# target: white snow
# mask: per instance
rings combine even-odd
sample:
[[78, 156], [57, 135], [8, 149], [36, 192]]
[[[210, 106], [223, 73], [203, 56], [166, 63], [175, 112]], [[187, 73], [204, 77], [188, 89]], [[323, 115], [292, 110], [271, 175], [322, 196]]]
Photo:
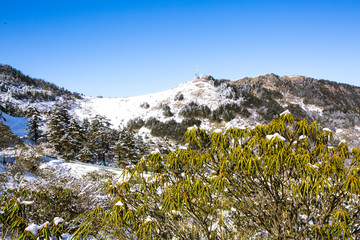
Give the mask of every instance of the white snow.
[[151, 154], [155, 154], [160, 153], [160, 151], [157, 147], [155, 150], [151, 152]]
[[222, 133], [222, 130], [220, 129], [216, 129], [212, 132], [217, 133]]
[[284, 141], [286, 140], [284, 137], [277, 133], [276, 133], [272, 135], [268, 135], [265, 137], [269, 140], [275, 139], [275, 138], [279, 140]]
[[119, 201], [114, 205], [117, 206], [123, 206], [124, 204], [120, 201]]
[[6, 213], [2, 210], [0, 210], [0, 214], [3, 214]]
[[29, 121], [25, 118], [19, 117], [13, 117], [5, 113], [2, 113], [2, 116], [7, 120], [2, 122], [4, 123], [4, 124], [10, 127], [11, 131], [16, 135], [21, 138], [21, 137], [25, 137], [28, 133], [26, 130], [28, 122]]
[[192, 130], [197, 130], [198, 128], [195, 124], [194, 126], [189, 127], [186, 129], [191, 131]]
[[290, 114], [291, 116], [291, 112], [288, 110], [285, 111], [281, 113], [280, 112], [280, 116], [287, 114]]
[[336, 134], [340, 134], [344, 132], [344, 130], [342, 129], [336, 129]]
[[153, 218], [149, 216], [147, 216], [144, 222], [146, 223], [147, 222], [153, 222]]
[[103, 169], [112, 173], [120, 179], [120, 177], [122, 174], [122, 169], [96, 165], [75, 161], [76, 162], [67, 162], [61, 159], [55, 159], [48, 162], [43, 163], [40, 165], [40, 169], [42, 169], [46, 168], [51, 169], [53, 168], [58, 169], [65, 173], [68, 173], [74, 176], [79, 178], [86, 174]]
[[27, 227], [26, 226], [25, 231], [29, 232], [34, 236], [36, 237], [38, 234], [38, 232], [41, 228], [42, 227], [37, 225], [33, 223], [31, 224]]
[[299, 138], [299, 140], [307, 139], [307, 136], [303, 135], [302, 134]]
[[54, 219], [54, 223], [56, 226], [60, 223], [64, 222], [64, 219], [60, 217], [55, 217]]
[[33, 201], [22, 201], [18, 203], [22, 204], [20, 205], [26, 205], [24, 206], [31, 205], [35, 202]]
[[331, 132], [333, 132], [328, 128], [323, 128], [322, 131]]

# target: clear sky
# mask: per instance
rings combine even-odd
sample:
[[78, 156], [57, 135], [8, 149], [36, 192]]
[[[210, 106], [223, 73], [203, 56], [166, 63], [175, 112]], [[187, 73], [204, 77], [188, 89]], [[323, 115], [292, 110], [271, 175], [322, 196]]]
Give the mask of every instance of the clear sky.
[[251, 0], [243, 1], [214, 0], [192, 1], [158, 0], [78, 1], [56, 0], [36, 1], [0, 0], [0, 63], [10, 65], [30, 76], [40, 78], [71, 90], [91, 96], [123, 97], [140, 95], [169, 89], [181, 83], [192, 80], [196, 71], [196, 65], [199, 65], [199, 73], [226, 79], [235, 80], [246, 76], [253, 77], [261, 74], [274, 73], [281, 76], [295, 74], [330, 80], [360, 86], [360, 0]]

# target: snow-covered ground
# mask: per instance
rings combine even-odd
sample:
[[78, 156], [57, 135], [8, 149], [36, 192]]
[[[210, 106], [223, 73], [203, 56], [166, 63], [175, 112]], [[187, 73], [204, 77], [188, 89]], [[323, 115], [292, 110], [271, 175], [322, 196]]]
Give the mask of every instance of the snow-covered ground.
[[[98, 114], [106, 116], [110, 120], [114, 127], [125, 126], [129, 120], [139, 117], [143, 119], [154, 117], [161, 121], [165, 121], [171, 119], [175, 119], [178, 123], [183, 119], [178, 115], [183, 106], [193, 101], [201, 105], [205, 105], [214, 110], [221, 104], [225, 103], [226, 99], [225, 97], [228, 93], [229, 90], [225, 89], [221, 91], [211, 84], [211, 81], [205, 78], [201, 78], [178, 85], [178, 86], [166, 91], [141, 96], [126, 98], [101, 98], [87, 97], [83, 100], [80, 101], [80, 108], [75, 109], [75, 114], [83, 118]], [[161, 105], [168, 105], [175, 116], [169, 118], [164, 116], [162, 113]], [[176, 102], [175, 98], [181, 94], [182, 94], [185, 99]], [[146, 103], [150, 106], [147, 108], [142, 105]]]
[[3, 123], [8, 126], [9, 126], [11, 130], [13, 133], [21, 138], [26, 136], [28, 134], [26, 130], [27, 124], [28, 124], [28, 120], [26, 118], [18, 117], [13, 117], [5, 113], [2, 113], [2, 116], [7, 120]]
[[112, 174], [117, 178], [120, 179], [120, 178], [122, 174], [123, 170], [119, 168], [114, 168], [110, 167], [91, 164], [89, 164], [77, 161], [73, 161], [69, 162], [65, 161], [62, 159], [53, 159], [41, 164], [40, 167], [42, 169], [54, 169], [65, 174], [69, 174], [73, 176], [73, 177], [80, 178], [85, 175], [92, 172], [97, 171], [104, 171], [108, 172]]

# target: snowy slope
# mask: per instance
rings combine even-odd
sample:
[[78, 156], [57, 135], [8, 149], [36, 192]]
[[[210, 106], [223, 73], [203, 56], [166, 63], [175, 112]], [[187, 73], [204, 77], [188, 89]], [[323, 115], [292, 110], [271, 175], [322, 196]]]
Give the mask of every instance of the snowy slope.
[[[228, 102], [232, 102], [241, 103], [241, 99], [235, 100], [231, 100], [226, 98], [230, 90], [226, 89], [216, 88], [206, 76], [203, 76], [199, 79], [196, 78], [192, 81], [184, 83], [169, 90], [152, 94], [134, 97], [124, 98], [86, 98], [79, 103], [80, 107], [75, 109], [75, 113], [82, 118], [93, 116], [97, 114], [106, 116], [110, 120], [114, 127], [122, 126], [124, 128], [129, 120], [139, 117], [145, 120], [154, 117], [163, 122], [167, 120], [173, 119], [179, 122], [184, 118], [179, 115], [180, 110], [187, 104], [193, 101], [199, 104], [208, 106], [211, 110], [215, 110], [219, 105]], [[168, 105], [174, 115], [173, 117], [165, 117], [162, 111], [162, 105]], [[175, 100], [181, 93], [183, 96], [183, 100]], [[148, 108], [141, 106], [145, 103], [149, 104]], [[206, 121], [204, 121], [204, 128], [206, 125]]]
[[[327, 111], [324, 116], [324, 109], [330, 107], [323, 102], [334, 101], [327, 94], [334, 94], [336, 83], [319, 81], [301, 76], [288, 76], [280, 77], [273, 74], [267, 74], [252, 79], [247, 78], [232, 82], [213, 81], [212, 77], [205, 76], [186, 82], [166, 91], [141, 96], [125, 98], [101, 98], [87, 97], [76, 102], [73, 113], [82, 119], [92, 117], [97, 114], [105, 116], [110, 120], [114, 128], [125, 127], [129, 121], [138, 118], [146, 122], [150, 118], [154, 118], [162, 122], [173, 120], [180, 122], [185, 118], [178, 113], [192, 101], [200, 105], [205, 105], [213, 111], [221, 105], [229, 103], [243, 106], [247, 100], [242, 97], [241, 91], [252, 94], [253, 98], [248, 100], [246, 109], [251, 113], [249, 117], [238, 115], [230, 121], [214, 122], [206, 118], [201, 118], [201, 127], [210, 130], [219, 129], [225, 129], [229, 127], [252, 127], [266, 122], [264, 116], [272, 111], [272, 106], [279, 105], [266, 119], [271, 119], [281, 112], [292, 107], [300, 114], [297, 118], [302, 119], [306, 117], [311, 121], [319, 121], [336, 132], [337, 129], [343, 129], [343, 134], [339, 134], [339, 139], [343, 137], [350, 140], [344, 133], [352, 133], [351, 138], [354, 143], [359, 143], [358, 137], [360, 133], [357, 128], [351, 127], [353, 120], [355, 126], [360, 126], [360, 117], [358, 113], [353, 114], [341, 113], [341, 107], [334, 106], [340, 110]], [[301, 93], [301, 88], [305, 83], [308, 88], [316, 83], [320, 93], [325, 90], [327, 95], [311, 96], [313, 101], [308, 101], [309, 94]], [[343, 88], [347, 91], [358, 91], [358, 89], [339, 84], [339, 88]], [[165, 116], [163, 110], [164, 106], [169, 107], [173, 116]], [[149, 136], [150, 129], [143, 127], [138, 132]], [[348, 102], [347, 98], [353, 94], [348, 92], [344, 102]], [[353, 104], [355, 110], [360, 107]], [[256, 97], [254, 104], [250, 101]], [[282, 87], [274, 86], [279, 83]], [[282, 97], [275, 97], [279, 93]]]
[[118, 178], [116, 179], [121, 179], [118, 177], [120, 177], [122, 173], [122, 169], [118, 168], [114, 168], [110, 167], [91, 164], [89, 164], [77, 161], [73, 161], [69, 162], [59, 158], [60, 159], [51, 159], [47, 162], [42, 163], [40, 166], [41, 169], [53, 169], [57, 171], [61, 172], [64, 174], [69, 174], [77, 178], [79, 178], [89, 173], [96, 171], [102, 171], [100, 170], [106, 171], [112, 174]]
[[26, 136], [28, 134], [26, 130], [28, 122], [29, 121], [25, 118], [19, 117], [13, 117], [7, 114], [3, 113], [2, 112], [3, 117], [7, 120], [3, 122], [5, 123], [4, 124], [10, 127], [10, 128], [13, 133], [21, 138]]

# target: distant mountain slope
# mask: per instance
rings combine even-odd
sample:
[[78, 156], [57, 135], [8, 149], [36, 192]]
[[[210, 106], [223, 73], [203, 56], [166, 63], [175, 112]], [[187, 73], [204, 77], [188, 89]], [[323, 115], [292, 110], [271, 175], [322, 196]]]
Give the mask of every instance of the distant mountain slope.
[[163, 137], [175, 140], [181, 139], [182, 133], [186, 128], [195, 124], [210, 130], [232, 126], [241, 127], [267, 123], [284, 111], [288, 110], [299, 120], [306, 118], [309, 121], [316, 121], [338, 133], [339, 138], [344, 138], [354, 143], [359, 141], [356, 136], [360, 136], [360, 88], [343, 84], [300, 76], [288, 76], [280, 77], [274, 74], [268, 74], [252, 78], [244, 78], [233, 82], [226, 80], [217, 80], [210, 76], [203, 76], [192, 81], [185, 83], [166, 91], [137, 97], [123, 98], [86, 98], [80, 102], [79, 107], [75, 110], [78, 115], [83, 117], [98, 114], [107, 116], [112, 122], [115, 127], [120, 126], [138, 131], [146, 136], [151, 136]]
[[0, 105], [4, 108], [6, 112], [12, 115], [23, 115], [24, 108], [23, 106], [24, 104], [39, 103], [43, 103], [55, 101], [59, 100], [74, 99], [81, 99], [82, 97], [80, 94], [71, 92], [46, 81], [30, 77], [24, 74], [20, 71], [8, 65], [4, 65], [0, 64]]
[[341, 111], [345, 112], [352, 111], [360, 114], [360, 87], [353, 86], [346, 84], [338, 83], [325, 80], [318, 80], [311, 78], [297, 75], [280, 77], [274, 74], [269, 74], [267, 75], [259, 76], [255, 78], [244, 78], [232, 83], [236, 85], [246, 85], [253, 84], [263, 88], [265, 88], [280, 92], [284, 94], [292, 95], [296, 97], [304, 98], [304, 104], [311, 104], [323, 107], [325, 111]]

